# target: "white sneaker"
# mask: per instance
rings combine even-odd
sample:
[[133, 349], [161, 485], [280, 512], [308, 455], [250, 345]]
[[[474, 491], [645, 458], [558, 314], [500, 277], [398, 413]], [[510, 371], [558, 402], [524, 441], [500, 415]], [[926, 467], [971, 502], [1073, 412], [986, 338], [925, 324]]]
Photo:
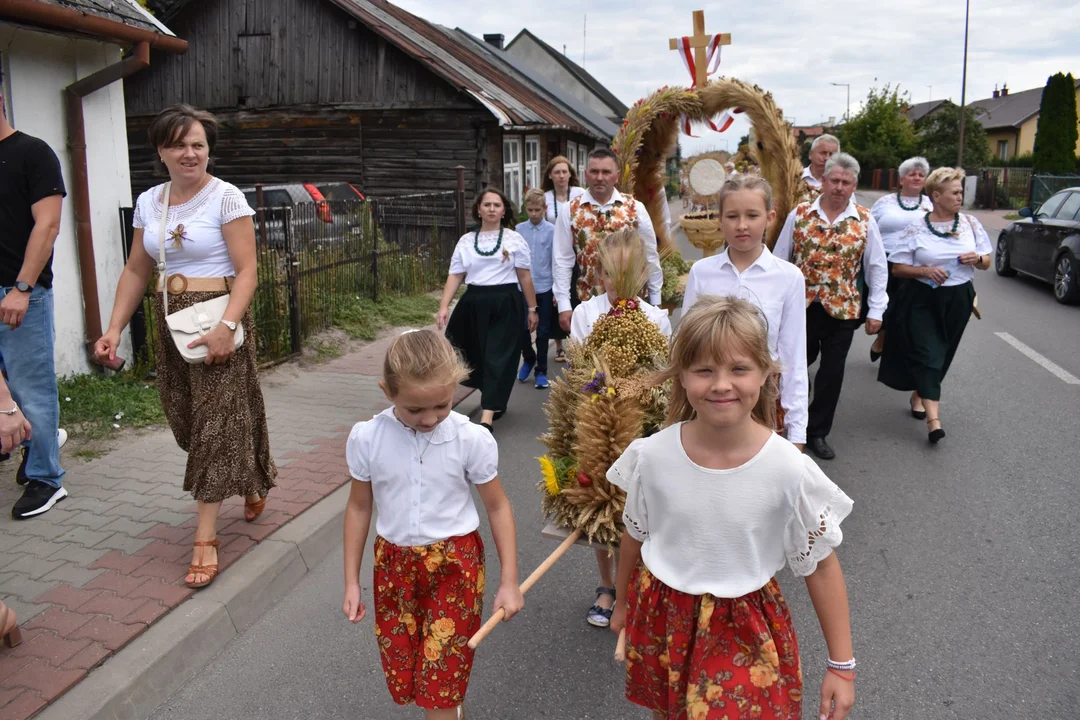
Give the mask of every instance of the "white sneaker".
[[66, 443], [68, 439], [68, 434], [66, 430], [60, 427], [57, 432], [58, 444], [58, 448], [62, 448]]

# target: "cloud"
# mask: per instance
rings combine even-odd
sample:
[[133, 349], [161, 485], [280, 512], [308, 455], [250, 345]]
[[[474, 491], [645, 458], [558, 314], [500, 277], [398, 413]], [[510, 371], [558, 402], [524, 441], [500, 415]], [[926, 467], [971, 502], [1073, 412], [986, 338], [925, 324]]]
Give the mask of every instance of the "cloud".
[[[695, 0], [555, 0], [547, 2], [536, 0], [399, 0], [396, 4], [430, 21], [474, 33], [503, 33], [509, 41], [523, 26], [579, 63], [628, 105], [663, 85], [688, 84], [689, 78], [677, 55], [668, 49], [668, 38], [692, 33], [691, 11], [706, 7], [706, 32], [728, 32], [734, 43], [723, 49], [720, 73], [758, 84], [772, 93], [787, 118], [806, 125], [844, 116], [847, 90], [830, 82], [851, 84], [851, 113], [855, 113], [871, 87], [891, 83], [910, 93], [914, 103], [934, 98], [960, 100], [964, 33], [964, 4], [939, 0], [869, 3], [864, 0], [834, 0], [827, 4], [802, 0], [772, 0], [714, 5]], [[1080, 26], [1080, 4], [1072, 0], [1041, 0], [1037, 4], [1003, 0], [978, 0], [971, 5], [968, 60], [967, 101], [989, 97], [996, 85], [1006, 84], [1015, 92], [1044, 85], [1048, 76], [1060, 71], [1080, 75], [1080, 46], [1075, 41], [1075, 29]], [[724, 135], [684, 141], [684, 152], [734, 144], [747, 127], [739, 121]]]

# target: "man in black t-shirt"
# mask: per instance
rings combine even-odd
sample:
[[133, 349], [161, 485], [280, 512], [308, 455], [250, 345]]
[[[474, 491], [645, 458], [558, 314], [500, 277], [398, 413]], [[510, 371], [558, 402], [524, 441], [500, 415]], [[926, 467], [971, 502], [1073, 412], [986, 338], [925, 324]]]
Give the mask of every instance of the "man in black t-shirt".
[[58, 233], [65, 189], [58, 158], [44, 141], [15, 130], [7, 121], [3, 98], [0, 92], [0, 365], [6, 371], [13, 407], [0, 407], [1, 414], [13, 416], [20, 411], [34, 428], [17, 479], [27, 487], [12, 509], [13, 518], [23, 519], [46, 513], [55, 503], [68, 495], [62, 484], [64, 472], [59, 463], [59, 409], [54, 361], [53, 282], [52, 263], [53, 245]]

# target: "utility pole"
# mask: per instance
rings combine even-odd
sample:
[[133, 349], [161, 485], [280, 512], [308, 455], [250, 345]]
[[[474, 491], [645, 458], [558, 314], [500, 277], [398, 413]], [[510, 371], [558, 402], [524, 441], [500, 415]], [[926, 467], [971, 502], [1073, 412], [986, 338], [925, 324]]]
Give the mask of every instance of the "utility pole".
[[933, 96], [932, 89], [932, 85], [928, 85], [929, 92], [928, 93], [928, 101], [932, 103], [932, 94]]
[[583, 18], [583, 46], [582, 61], [581, 66], [583, 70], [585, 66], [586, 43], [587, 39], [587, 14], [585, 14]]
[[966, 77], [967, 65], [970, 0], [965, 0], [965, 24], [961, 98], [960, 109], [958, 151], [957, 167], [963, 167], [966, 115]]
[[846, 87], [847, 91], [847, 109], [845, 115], [845, 123], [850, 121], [850, 83], [836, 83], [834, 82], [830, 85], [837, 86], [842, 86]]

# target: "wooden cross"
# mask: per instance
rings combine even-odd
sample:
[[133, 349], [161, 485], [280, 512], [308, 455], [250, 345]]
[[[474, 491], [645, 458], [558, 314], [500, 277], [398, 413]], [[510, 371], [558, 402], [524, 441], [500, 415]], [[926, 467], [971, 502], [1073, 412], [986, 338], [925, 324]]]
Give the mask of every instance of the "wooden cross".
[[[693, 15], [693, 35], [690, 39], [690, 44], [693, 49], [695, 61], [695, 76], [699, 87], [704, 85], [707, 81], [707, 50], [712, 36], [705, 34], [704, 10], [694, 10]], [[722, 46], [731, 44], [731, 34], [721, 34], [719, 44]], [[669, 50], [679, 50], [679, 38], [671, 38], [669, 42]]]

